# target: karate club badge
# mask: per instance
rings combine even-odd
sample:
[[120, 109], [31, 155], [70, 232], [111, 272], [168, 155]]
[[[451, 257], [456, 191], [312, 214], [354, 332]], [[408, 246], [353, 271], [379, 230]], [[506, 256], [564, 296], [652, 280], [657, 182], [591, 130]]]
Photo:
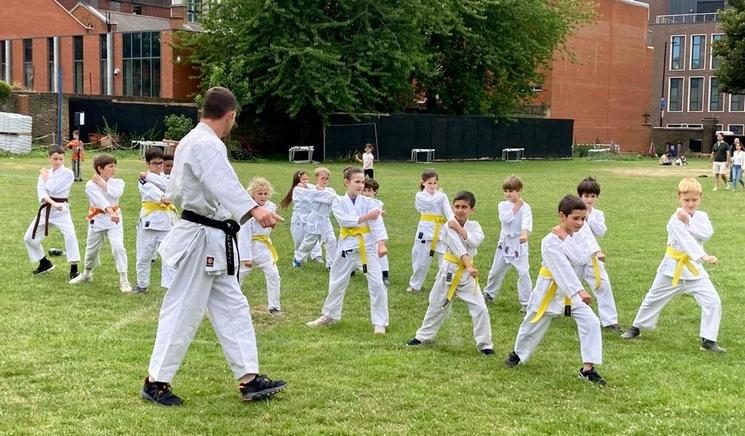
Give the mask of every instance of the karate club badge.
[[211, 268], [212, 267], [214, 266], [214, 257], [212, 257], [208, 256], [206, 259], [206, 266]]

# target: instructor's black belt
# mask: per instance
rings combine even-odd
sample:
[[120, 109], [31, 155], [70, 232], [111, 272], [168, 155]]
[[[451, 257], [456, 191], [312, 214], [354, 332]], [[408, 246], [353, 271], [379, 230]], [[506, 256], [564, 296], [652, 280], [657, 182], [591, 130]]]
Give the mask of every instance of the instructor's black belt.
[[[47, 236], [49, 228], [49, 222], [52, 205], [49, 203], [42, 201], [39, 209], [38, 210], [32, 233], [32, 239], [35, 239], [36, 234], [39, 224], [41, 217], [42, 212], [45, 210], [45, 228], [44, 235]], [[51, 200], [58, 203], [66, 203], [68, 200], [68, 198], [60, 198], [50, 197]]]
[[227, 271], [228, 275], [236, 275], [235, 268], [235, 260], [233, 248], [235, 242], [235, 250], [238, 251], [237, 239], [237, 235], [241, 227], [239, 223], [231, 219], [223, 221], [206, 217], [189, 210], [183, 210], [181, 217], [182, 219], [209, 227], [221, 230], [225, 233], [225, 241], [227, 265]]

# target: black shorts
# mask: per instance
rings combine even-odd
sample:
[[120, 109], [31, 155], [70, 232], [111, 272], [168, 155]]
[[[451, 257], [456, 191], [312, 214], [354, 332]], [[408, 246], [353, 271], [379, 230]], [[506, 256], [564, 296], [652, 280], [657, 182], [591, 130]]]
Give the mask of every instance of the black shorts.
[[365, 169], [364, 172], [364, 174], [366, 178], [374, 179], [374, 169]]

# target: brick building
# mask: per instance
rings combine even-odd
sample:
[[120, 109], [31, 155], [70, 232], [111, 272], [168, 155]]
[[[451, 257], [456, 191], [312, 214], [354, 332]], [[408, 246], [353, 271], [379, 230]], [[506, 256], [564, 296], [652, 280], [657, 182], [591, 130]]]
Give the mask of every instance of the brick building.
[[[193, 68], [184, 61], [184, 54], [175, 52], [172, 43], [180, 31], [201, 31], [200, 25], [191, 21], [196, 16], [188, 13], [195, 0], [183, 4], [171, 5], [171, 0], [87, 0], [78, 3], [71, 0], [3, 0], [3, 9], [25, 13], [0, 14], [0, 78], [18, 88], [36, 92], [58, 92], [57, 72], [61, 75], [61, 91], [65, 94], [89, 96], [125, 96], [181, 100], [189, 98], [196, 90], [198, 85]], [[100, 9], [94, 6], [105, 7], [110, 10]]]
[[650, 143], [649, 112], [649, 103], [651, 96], [651, 68], [654, 51], [648, 44], [648, 23], [649, 5], [631, 0], [596, 0], [595, 5], [596, 15], [591, 22], [579, 28], [566, 44], [574, 57], [572, 60], [559, 53], [546, 75], [546, 80], [542, 89], [538, 93], [537, 102], [547, 105], [550, 118], [574, 119], [574, 143], [614, 143], [620, 145], [623, 152], [647, 152]]

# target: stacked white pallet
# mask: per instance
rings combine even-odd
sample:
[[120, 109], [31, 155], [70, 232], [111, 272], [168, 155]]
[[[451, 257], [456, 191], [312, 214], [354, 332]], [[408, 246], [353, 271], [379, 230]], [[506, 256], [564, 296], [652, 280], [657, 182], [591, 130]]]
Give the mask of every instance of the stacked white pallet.
[[0, 150], [6, 152], [14, 154], [24, 154], [30, 152], [32, 139], [31, 133], [32, 131], [32, 117], [18, 114], [0, 112]]

